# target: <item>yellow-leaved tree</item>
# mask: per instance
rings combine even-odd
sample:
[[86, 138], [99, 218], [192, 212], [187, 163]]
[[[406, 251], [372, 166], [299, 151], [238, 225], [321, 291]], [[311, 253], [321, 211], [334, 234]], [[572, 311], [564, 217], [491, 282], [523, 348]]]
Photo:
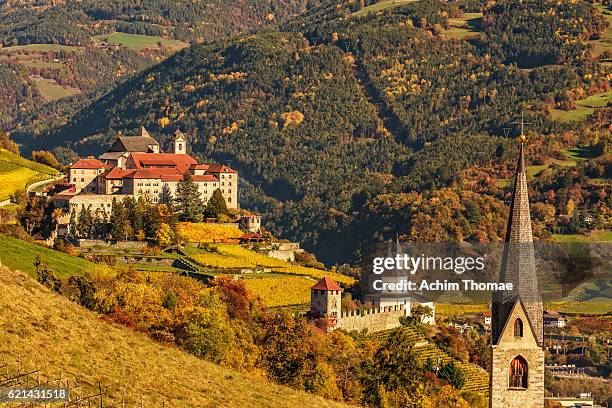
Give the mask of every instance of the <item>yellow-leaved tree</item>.
[[158, 124], [163, 128], [168, 125], [169, 125], [170, 121], [168, 117], [163, 117], [158, 120]]
[[155, 241], [159, 247], [167, 247], [171, 245], [173, 241], [173, 231], [171, 227], [165, 223], [160, 224], [160, 225], [155, 233]]

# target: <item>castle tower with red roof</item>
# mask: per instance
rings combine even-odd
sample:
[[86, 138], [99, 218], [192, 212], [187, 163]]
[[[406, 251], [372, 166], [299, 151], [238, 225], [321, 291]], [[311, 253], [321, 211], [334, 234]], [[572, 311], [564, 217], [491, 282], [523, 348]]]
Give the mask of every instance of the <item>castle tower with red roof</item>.
[[330, 326], [335, 327], [337, 320], [341, 313], [341, 297], [342, 289], [335, 281], [328, 277], [324, 277], [311, 288], [311, 308], [310, 312], [312, 317], [327, 317]]

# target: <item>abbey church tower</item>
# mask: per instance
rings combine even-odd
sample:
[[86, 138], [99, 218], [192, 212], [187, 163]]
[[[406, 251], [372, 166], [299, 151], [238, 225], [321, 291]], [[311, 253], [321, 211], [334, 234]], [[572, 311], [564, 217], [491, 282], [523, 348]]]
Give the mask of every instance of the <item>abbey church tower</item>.
[[177, 154], [187, 154], [187, 140], [184, 134], [179, 130], [177, 130], [174, 135], [172, 139], [172, 153]]
[[494, 292], [492, 306], [492, 360], [490, 378], [490, 408], [542, 408], [544, 404], [544, 361], [543, 338], [543, 305], [539, 291], [536, 272], [527, 183], [524, 159], [524, 145], [522, 140], [505, 240], [500, 277], [500, 282], [512, 283], [514, 287], [513, 291]]

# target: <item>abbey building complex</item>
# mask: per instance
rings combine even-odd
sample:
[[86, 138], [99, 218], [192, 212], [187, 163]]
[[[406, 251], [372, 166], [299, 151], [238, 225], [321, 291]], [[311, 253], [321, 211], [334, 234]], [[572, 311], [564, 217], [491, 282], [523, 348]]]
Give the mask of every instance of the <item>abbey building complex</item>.
[[207, 202], [215, 190], [220, 190], [228, 208], [238, 209], [238, 173], [227, 166], [220, 164], [203, 164], [187, 153], [187, 140], [182, 132], [177, 131], [172, 139], [170, 152], [161, 152], [159, 143], [142, 127], [138, 136], [118, 136], [108, 151], [97, 158], [80, 159], [69, 167], [67, 177], [69, 187], [54, 199], [64, 201], [71, 210], [78, 209], [84, 205], [93, 211], [100, 210], [110, 211], [113, 200], [121, 201], [125, 197], [138, 198], [142, 197], [152, 203], [169, 203], [176, 192], [178, 184], [188, 175], [197, 187], [203, 202]]

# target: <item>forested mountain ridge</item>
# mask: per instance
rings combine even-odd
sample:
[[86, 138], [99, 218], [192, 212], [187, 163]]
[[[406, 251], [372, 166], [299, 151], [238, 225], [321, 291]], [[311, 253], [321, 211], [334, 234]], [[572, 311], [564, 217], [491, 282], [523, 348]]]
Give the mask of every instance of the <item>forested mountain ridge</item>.
[[[264, 2], [254, 0], [234, 1], [221, 0], [199, 1], [108, 1], [88, 0], [76, 2], [43, 1], [0, 2], [0, 98], [10, 102], [0, 107], [0, 126], [10, 130], [27, 126], [29, 131], [35, 132], [42, 127], [59, 126], [65, 123], [66, 119], [89, 102], [101, 96], [123, 80], [162, 60], [192, 42], [207, 42], [236, 35], [262, 25], [280, 23], [314, 5], [318, 1], [290, 0], [275, 0]], [[58, 99], [64, 99], [59, 103], [54, 102]]]
[[86, 0], [77, 2], [36, 1], [36, 5], [9, 2], [0, 6], [0, 41], [4, 46], [46, 43], [81, 46], [91, 42], [91, 36], [111, 33], [115, 31], [130, 33], [169, 37], [187, 41], [209, 41], [226, 37], [242, 31], [248, 31], [265, 22], [281, 21], [307, 10], [307, 4], [316, 5], [317, 1], [291, 0], [273, 0], [264, 2], [256, 0], [231, 1], [225, 0], [190, 1], [182, 0], [142, 0]]
[[[38, 134], [14, 132], [18, 141], [48, 148], [65, 145], [83, 154], [100, 153], [119, 131], [130, 132], [142, 124], [163, 141], [177, 129], [188, 132], [193, 152], [204, 160], [228, 161], [243, 174], [241, 203], [268, 214], [266, 225], [277, 235], [300, 240], [329, 262], [353, 259], [361, 243], [390, 237], [397, 233], [411, 239], [465, 239], [498, 240], [502, 235], [506, 190], [490, 179], [484, 187], [466, 176], [465, 170], [484, 166], [502, 177], [508, 176], [507, 165], [516, 152], [517, 121], [524, 110], [533, 136], [530, 154], [544, 157], [578, 142], [589, 146], [591, 132], [599, 132], [593, 146], [609, 138], [609, 130], [597, 128], [606, 121], [600, 117], [577, 135], [572, 126], [555, 120], [547, 113], [551, 108], [569, 106], [583, 95], [609, 90], [610, 69], [593, 58], [586, 42], [605, 28], [605, 19], [585, 2], [502, 1], [493, 6], [480, 5], [484, 13], [478, 33], [464, 41], [451, 38], [449, 19], [461, 17], [468, 5], [424, 0], [357, 17], [351, 14], [360, 6], [358, 2], [327, 2], [278, 29], [209, 44], [197, 44], [133, 78], [74, 116], [69, 123], [56, 129], [44, 129]], [[600, 205], [606, 196], [590, 199], [598, 187], [592, 187], [580, 202], [585, 209]], [[566, 216], [567, 197], [547, 203]], [[544, 23], [553, 30], [551, 37], [541, 38], [539, 28]], [[593, 163], [592, 177], [601, 177], [603, 163]], [[585, 169], [577, 166], [578, 177], [584, 177]]]

